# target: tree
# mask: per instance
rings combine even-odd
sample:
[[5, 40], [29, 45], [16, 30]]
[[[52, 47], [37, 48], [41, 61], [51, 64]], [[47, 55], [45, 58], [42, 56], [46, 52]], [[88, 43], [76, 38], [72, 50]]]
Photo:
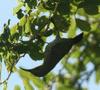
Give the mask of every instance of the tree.
[[[3, 33], [0, 36], [0, 51], [1, 63], [4, 59], [9, 74], [8, 78], [2, 82], [0, 83], [4, 85], [9, 78], [12, 73], [17, 72], [18, 72], [23, 81], [26, 90], [33, 90], [33, 88], [30, 82], [31, 81], [40, 90], [46, 90], [52, 89], [53, 85], [55, 86], [57, 90], [62, 90], [60, 89], [66, 90], [66, 88], [69, 90], [86, 90], [86, 88], [82, 87], [82, 85], [84, 81], [88, 81], [94, 71], [96, 74], [96, 82], [99, 83], [100, 79], [99, 77], [100, 73], [99, 74], [100, 69], [99, 64], [100, 66], [100, 57], [99, 53], [100, 49], [100, 44], [99, 40], [100, 36], [100, 26], [99, 28], [100, 22], [99, 18], [100, 16], [99, 12], [100, 6], [100, 0], [18, 0], [18, 6], [14, 9], [14, 13], [20, 21], [12, 27], [10, 28], [9, 29], [10, 21], [8, 19], [8, 23], [4, 25]], [[17, 64], [20, 58], [25, 56], [27, 54], [34, 60], [44, 60], [45, 57], [44, 52], [46, 50], [45, 45], [49, 45], [48, 44], [47, 38], [51, 36], [56, 38], [56, 42], [60, 37], [61, 39], [65, 33], [66, 37], [64, 38], [74, 38], [78, 32], [82, 32], [84, 33], [83, 38], [78, 44], [73, 47], [69, 53], [70, 54], [66, 54], [61, 63], [62, 67], [63, 66], [61, 70], [59, 70], [59, 74], [55, 75], [54, 73], [50, 72], [46, 75], [41, 78], [37, 77], [26, 71], [19, 69], [17, 69], [15, 65]], [[86, 66], [90, 63], [92, 63], [94, 67], [92, 70], [87, 71], [87, 70]], [[15, 90], [20, 90], [20, 86], [15, 86]], [[48, 48], [54, 47], [50, 44]], [[58, 57], [62, 54], [60, 52], [59, 56], [55, 56]], [[49, 68], [45, 68], [42, 70], [46, 69], [47, 70]], [[55, 48], [59, 46], [57, 44]], [[46, 52], [50, 52], [50, 51], [49, 48], [48, 51]], [[71, 60], [73, 60], [73, 63], [71, 63]], [[6, 85], [4, 88], [7, 89]], [[65, 48], [64, 44], [63, 45]], [[64, 70], [64, 75], [63, 73]]]

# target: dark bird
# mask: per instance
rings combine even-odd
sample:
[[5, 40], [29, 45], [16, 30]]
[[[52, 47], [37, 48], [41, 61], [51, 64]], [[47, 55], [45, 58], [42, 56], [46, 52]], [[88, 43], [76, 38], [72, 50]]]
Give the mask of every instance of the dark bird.
[[81, 41], [83, 37], [83, 33], [80, 34], [73, 38], [59, 38], [59, 40], [56, 40], [56, 39], [52, 42], [47, 45], [45, 51], [45, 55], [43, 64], [35, 68], [31, 69], [26, 69], [20, 68], [26, 71], [30, 72], [34, 75], [40, 77], [42, 77], [49, 73], [56, 65], [67, 53], [68, 55], [68, 53], [72, 47], [74, 45]]

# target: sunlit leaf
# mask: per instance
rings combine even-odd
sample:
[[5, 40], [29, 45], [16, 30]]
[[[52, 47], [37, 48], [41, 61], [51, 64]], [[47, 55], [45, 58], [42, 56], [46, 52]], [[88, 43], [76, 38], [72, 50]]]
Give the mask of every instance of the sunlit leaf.
[[21, 90], [20, 86], [19, 85], [15, 85], [14, 90]]
[[24, 4], [25, 3], [20, 2], [18, 6], [13, 9], [13, 14], [15, 15], [21, 8]]
[[71, 38], [75, 36], [76, 30], [76, 24], [75, 17], [71, 15], [70, 18], [70, 24], [68, 32], [68, 37]]
[[[19, 75], [20, 73], [21, 79], [22, 77], [25, 82], [24, 78], [28, 79], [28, 81], [32, 81], [32, 83], [36, 85], [38, 88], [42, 89], [44, 84], [42, 80], [41, 79], [37, 77], [32, 75], [32, 74], [22, 70], [19, 70]], [[27, 83], [26, 81], [25, 83]]]
[[25, 25], [27, 19], [25, 15], [24, 17], [20, 19], [19, 26], [21, 26]]
[[31, 23], [29, 18], [27, 18], [27, 21], [25, 25], [25, 33], [30, 33], [31, 29], [30, 24]]
[[15, 34], [17, 32], [18, 28], [17, 24], [16, 26], [15, 24], [11, 29], [10, 34], [11, 32], [11, 35]]
[[100, 69], [96, 70], [96, 83], [99, 83], [100, 81]]

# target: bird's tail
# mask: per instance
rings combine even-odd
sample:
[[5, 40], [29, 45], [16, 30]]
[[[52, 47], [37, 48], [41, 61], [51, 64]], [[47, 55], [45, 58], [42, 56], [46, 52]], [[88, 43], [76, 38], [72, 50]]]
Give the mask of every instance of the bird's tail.
[[43, 77], [44, 76], [49, 72], [50, 72], [51, 68], [49, 71], [48, 68], [44, 65], [40, 65], [40, 66], [35, 67], [37, 68], [29, 69], [24, 69], [20, 67], [20, 69], [25, 70], [23, 71], [27, 71], [38, 77]]
[[83, 33], [80, 33], [80, 34], [73, 38], [73, 44], [76, 44], [81, 41], [83, 37]]

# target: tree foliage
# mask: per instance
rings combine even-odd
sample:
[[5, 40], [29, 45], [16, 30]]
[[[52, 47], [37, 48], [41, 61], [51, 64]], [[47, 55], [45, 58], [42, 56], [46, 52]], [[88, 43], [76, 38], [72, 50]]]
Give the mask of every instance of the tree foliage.
[[[0, 36], [0, 62], [4, 61], [7, 69], [10, 74], [16, 72], [18, 72], [23, 81], [24, 87], [25, 85], [25, 90], [33, 90], [34, 88], [30, 82], [30, 81], [40, 90], [51, 90], [54, 85], [56, 89], [57, 90], [67, 90], [65, 89], [72, 90], [86, 90], [86, 88], [82, 87], [83, 82], [85, 81], [89, 81], [90, 78], [94, 71], [96, 74], [96, 83], [99, 83], [100, 79], [100, 54], [99, 56], [100, 48], [100, 41], [99, 43], [100, 35], [100, 4], [100, 0], [17, 0], [18, 2], [18, 6], [13, 9], [13, 12], [19, 20], [19, 22], [13, 26], [9, 27], [10, 23], [10, 19], [6, 24], [4, 24], [3, 32]], [[42, 78], [37, 77], [33, 75], [32, 74], [16, 68], [16, 65], [21, 57], [24, 57], [27, 53], [34, 61], [40, 60], [44, 60], [44, 49], [48, 41], [47, 40], [49, 36], [55, 37], [58, 35], [58, 31], [61, 38], [65, 35], [67, 36], [64, 38], [71, 38], [75, 37], [78, 32], [83, 32], [84, 36], [81, 42], [73, 47], [70, 52], [70, 53], [65, 56], [62, 61], [61, 65], [63, 66], [62, 68], [57, 75], [52, 72]], [[88, 71], [86, 66], [90, 63], [93, 65], [93, 69]], [[21, 90], [20, 86], [16, 85], [14, 90]], [[4, 86], [4, 90], [7, 90], [5, 89], [5, 84]], [[64, 70], [64, 75], [63, 73]], [[4, 83], [6, 82], [5, 80]]]

